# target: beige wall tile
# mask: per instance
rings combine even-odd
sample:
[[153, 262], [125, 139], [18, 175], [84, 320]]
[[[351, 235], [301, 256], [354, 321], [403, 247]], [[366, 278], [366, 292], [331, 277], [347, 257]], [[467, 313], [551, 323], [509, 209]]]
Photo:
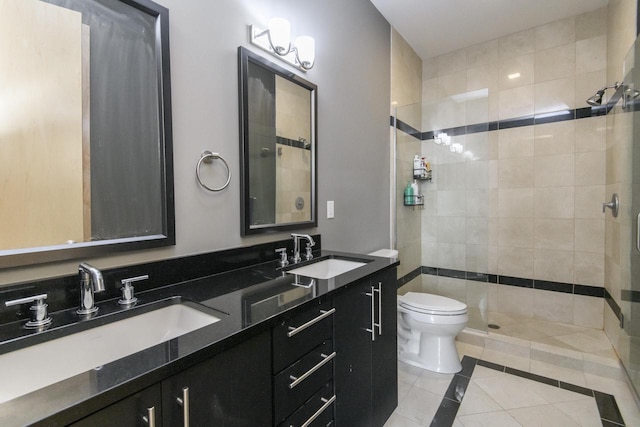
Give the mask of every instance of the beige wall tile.
[[605, 200], [605, 185], [597, 185], [593, 186], [575, 186], [575, 217], [577, 218], [604, 219], [605, 215], [602, 212], [602, 204]]
[[499, 159], [522, 157], [529, 157], [534, 155], [534, 129], [537, 126], [526, 126], [517, 128], [498, 130], [498, 155]]
[[574, 187], [544, 187], [535, 189], [535, 214], [536, 218], [562, 218], [569, 219], [574, 218], [574, 203], [575, 191]]
[[488, 264], [489, 262], [487, 249], [485, 244], [481, 245], [467, 245], [465, 254], [466, 256], [466, 262], [465, 267], [466, 271], [484, 273], [488, 273]]
[[438, 77], [438, 99], [446, 98], [466, 92], [466, 81], [467, 75], [466, 70], [444, 75]]
[[499, 51], [501, 59], [506, 57], [517, 56], [533, 52], [535, 47], [535, 35], [534, 30], [521, 31], [499, 39]]
[[508, 276], [527, 278], [532, 278], [534, 273], [534, 250], [525, 248], [499, 247], [498, 250], [498, 274]]
[[499, 41], [496, 39], [469, 47], [467, 50], [467, 66], [470, 68], [482, 65], [497, 63], [499, 58]]
[[490, 210], [490, 203], [491, 203], [489, 190], [466, 190], [466, 217], [488, 217]]
[[467, 70], [467, 82], [466, 91], [473, 91], [481, 89], [488, 89], [490, 94], [492, 94], [499, 89], [499, 64], [498, 62], [475, 66]]
[[533, 187], [535, 182], [534, 163], [532, 158], [515, 158], [513, 159], [504, 159], [499, 161], [498, 168], [498, 182], [499, 188], [512, 188]]
[[575, 144], [575, 134], [576, 124], [574, 120], [560, 122], [533, 126], [531, 127], [534, 129], [535, 151], [536, 156], [544, 155], [574, 153]]
[[489, 240], [489, 219], [487, 218], [475, 217], [477, 218], [466, 218], [466, 230], [465, 235], [467, 244], [482, 245], [486, 245]]
[[422, 252], [421, 265], [427, 266], [438, 267], [437, 252], [437, 243], [432, 243], [422, 242], [421, 250]]
[[[547, 81], [573, 77], [576, 71], [576, 46], [573, 42], [564, 45], [542, 50], [535, 51], [535, 82], [539, 83]], [[594, 70], [584, 70], [584, 72], [589, 71], [596, 71]]]
[[575, 33], [577, 41], [591, 38], [607, 34], [607, 8], [604, 7], [599, 9], [576, 16], [575, 23]]
[[411, 47], [396, 30], [392, 28], [392, 46], [391, 65], [392, 69], [391, 96], [392, 102], [397, 102], [397, 105], [408, 105], [420, 102], [421, 98], [421, 90], [422, 82], [425, 76], [422, 71], [422, 62], [420, 58]]
[[535, 84], [535, 113], [539, 114], [558, 111], [575, 109], [575, 77], [557, 79]]
[[[482, 161], [478, 160], [476, 161], [470, 160], [465, 163], [466, 173], [466, 189], [489, 189], [489, 161]], [[471, 150], [468, 143], [466, 149]]]
[[499, 89], [506, 89], [534, 84], [534, 53], [530, 54], [503, 58], [500, 62], [499, 83]]
[[536, 156], [535, 167], [535, 187], [562, 186], [573, 185], [575, 177], [574, 174], [574, 153], [570, 154], [563, 154], [544, 156]]
[[498, 238], [499, 246], [503, 247], [508, 246], [508, 247], [531, 248], [533, 247], [534, 239], [534, 224], [530, 219], [524, 218], [500, 218], [498, 224], [499, 237]]
[[533, 218], [534, 214], [534, 188], [522, 188], [508, 189], [499, 189], [498, 202], [498, 217], [503, 218]]
[[531, 115], [534, 113], [534, 85], [530, 85], [511, 89], [501, 90], [498, 95], [499, 113], [500, 120]]
[[568, 323], [572, 323], [574, 310], [573, 305], [573, 294], [548, 291], [533, 289], [533, 317], [554, 322]]
[[[604, 286], [605, 265], [604, 256], [605, 255], [596, 253], [575, 252], [574, 261], [575, 269], [574, 278], [574, 282], [578, 284], [594, 286]], [[580, 250], [579, 246], [577, 249]]]
[[534, 254], [534, 279], [541, 280], [555, 281], [567, 283], [571, 283], [574, 276], [574, 253], [571, 251], [564, 251], [544, 249], [535, 249]]
[[598, 329], [603, 329], [604, 313], [604, 298], [599, 298], [580, 295], [574, 295], [573, 308], [573, 324], [577, 326]]
[[582, 252], [591, 252], [604, 254], [605, 223], [604, 219], [575, 219], [575, 245], [576, 249]]
[[606, 117], [591, 117], [593, 118], [580, 119], [575, 121], [576, 137], [575, 152], [594, 151], [606, 150]]
[[438, 243], [466, 243], [466, 219], [463, 217], [437, 217], [437, 229]]
[[594, 152], [584, 152], [575, 154], [575, 185], [604, 185], [606, 181], [606, 153], [603, 151], [596, 151]]
[[523, 288], [512, 286], [498, 286], [498, 307], [500, 312], [513, 314], [529, 318], [533, 317], [533, 306], [532, 289]]
[[465, 190], [452, 190], [450, 191], [439, 191], [437, 199], [438, 213], [439, 216], [465, 216], [466, 203], [465, 202]]
[[560, 20], [544, 25], [535, 28], [535, 49], [538, 50], [547, 49], [569, 43], [575, 42], [576, 32], [576, 17], [570, 17], [565, 19]]
[[466, 70], [467, 66], [466, 55], [466, 49], [460, 49], [460, 50], [438, 56], [436, 59], [437, 68], [438, 72], [438, 76], [443, 76], [450, 73], [459, 71]]
[[452, 100], [438, 102], [437, 111], [437, 116], [438, 118], [434, 129], [440, 129], [460, 126], [465, 125], [466, 113], [466, 103], [456, 102]]
[[438, 295], [440, 295], [458, 300], [458, 301], [465, 302], [466, 296], [466, 285], [465, 280], [438, 276]]
[[607, 35], [602, 35], [597, 37], [581, 40], [576, 42], [575, 51], [576, 70], [581, 73], [591, 72], [603, 69], [606, 67], [607, 50]]
[[466, 245], [462, 244], [438, 243], [438, 267], [461, 270], [465, 270], [466, 254]]
[[473, 99], [466, 102], [466, 124], [486, 123], [490, 121], [489, 116], [489, 97], [482, 97], [477, 99]]
[[535, 219], [535, 248], [542, 249], [553, 249], [570, 251], [574, 250], [574, 219]]

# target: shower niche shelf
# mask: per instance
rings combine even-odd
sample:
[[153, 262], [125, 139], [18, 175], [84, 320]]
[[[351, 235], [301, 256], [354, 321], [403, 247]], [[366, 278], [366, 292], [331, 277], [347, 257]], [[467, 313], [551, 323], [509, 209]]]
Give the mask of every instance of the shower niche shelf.
[[412, 196], [406, 195], [408, 196], [404, 196], [404, 206], [409, 206], [413, 207], [418, 206], [424, 206], [424, 195], [410, 195]]
[[432, 180], [432, 170], [430, 169], [424, 168], [420, 168], [418, 169], [413, 169], [413, 179], [421, 181], [431, 182]]

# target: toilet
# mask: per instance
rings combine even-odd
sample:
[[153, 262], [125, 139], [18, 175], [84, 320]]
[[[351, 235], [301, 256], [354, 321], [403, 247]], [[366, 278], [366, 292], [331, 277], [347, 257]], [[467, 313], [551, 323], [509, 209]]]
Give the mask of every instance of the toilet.
[[398, 360], [421, 368], [440, 373], [458, 373], [462, 368], [455, 344], [455, 338], [466, 326], [468, 319], [466, 304], [451, 298], [425, 293], [409, 292], [402, 296], [398, 296]]

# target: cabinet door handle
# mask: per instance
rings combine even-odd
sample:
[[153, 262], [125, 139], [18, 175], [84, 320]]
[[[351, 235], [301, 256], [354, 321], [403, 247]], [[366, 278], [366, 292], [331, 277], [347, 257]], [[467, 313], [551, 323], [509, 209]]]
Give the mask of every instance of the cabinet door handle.
[[148, 408], [147, 409], [147, 415], [143, 417], [143, 421], [150, 427], [156, 427], [155, 416], [155, 407], [153, 406]]
[[321, 314], [317, 317], [303, 324], [298, 327], [294, 327], [290, 326], [287, 335], [290, 338], [301, 332], [314, 324], [335, 313], [335, 307], [327, 311], [325, 310], [320, 310]]
[[289, 384], [289, 389], [293, 389], [295, 387], [323, 366], [330, 361], [336, 356], [336, 352], [334, 352], [329, 355], [321, 354], [321, 356], [323, 359], [309, 370], [299, 377], [296, 377], [290, 374], [290, 378], [293, 382]]
[[375, 299], [374, 295], [375, 290], [374, 286], [371, 286], [371, 292], [369, 293], [365, 293], [365, 295], [370, 297], [371, 299], [371, 328], [366, 329], [366, 331], [371, 333], [371, 340], [375, 342], [375, 329], [376, 325], [375, 320]]
[[308, 420], [301, 425], [301, 427], [307, 427], [320, 415], [336, 400], [336, 396], [334, 395], [328, 400], [324, 398], [321, 398], [321, 401], [324, 403], [322, 407], [317, 410]]
[[373, 289], [372, 292], [377, 292], [378, 294], [378, 323], [374, 323], [375, 327], [376, 325], [378, 329], [378, 335], [381, 336], [382, 334], [382, 292], [381, 294], [382, 287], [382, 283], [378, 281], [378, 287], [377, 289]]
[[185, 386], [182, 390], [182, 397], [176, 398], [177, 404], [182, 407], [183, 411], [183, 421], [184, 427], [189, 427], [190, 422], [189, 411], [189, 388]]

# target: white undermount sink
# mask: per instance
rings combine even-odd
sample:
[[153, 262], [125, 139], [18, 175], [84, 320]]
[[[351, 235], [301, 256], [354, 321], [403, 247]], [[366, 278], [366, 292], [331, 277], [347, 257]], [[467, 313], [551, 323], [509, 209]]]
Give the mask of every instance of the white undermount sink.
[[320, 261], [294, 269], [288, 271], [288, 273], [304, 276], [317, 279], [330, 279], [365, 265], [367, 264], [363, 262], [331, 258], [321, 261]]
[[135, 316], [18, 350], [0, 356], [0, 376], [3, 386], [0, 387], [0, 403], [7, 401], [103, 365], [219, 321], [219, 318], [182, 304], [174, 304]]

